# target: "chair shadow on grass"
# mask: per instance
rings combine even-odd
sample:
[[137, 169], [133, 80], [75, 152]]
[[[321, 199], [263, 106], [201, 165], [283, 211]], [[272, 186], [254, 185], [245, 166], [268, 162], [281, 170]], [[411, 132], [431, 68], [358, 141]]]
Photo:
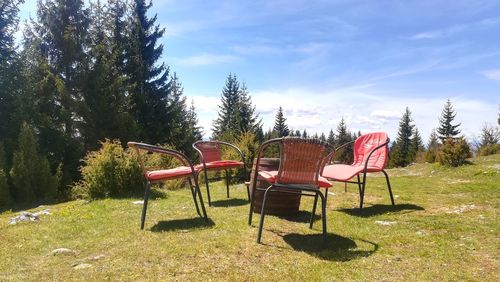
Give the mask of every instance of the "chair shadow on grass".
[[372, 250], [357, 250], [358, 246], [355, 241], [349, 238], [338, 235], [332, 233], [328, 233], [328, 242], [326, 246], [324, 245], [323, 236], [322, 234], [306, 234], [308, 235], [292, 233], [293, 234], [287, 234], [283, 236], [284, 241], [290, 245], [295, 251], [301, 251], [328, 261], [348, 261], [364, 257], [368, 257], [377, 251], [379, 247], [378, 244], [364, 240], [360, 240], [372, 246]]
[[361, 210], [358, 208], [349, 208], [339, 209], [338, 211], [346, 213], [352, 216], [364, 217], [368, 217], [394, 212], [404, 211], [405, 210], [409, 211], [426, 210], [422, 207], [417, 205], [409, 204], [398, 204], [394, 206], [390, 205], [386, 205], [376, 204], [376, 205], [365, 207]]
[[210, 218], [206, 220], [207, 219], [197, 217], [195, 218], [181, 219], [165, 221], [161, 221], [154, 225], [150, 230], [153, 232], [164, 232], [180, 230], [203, 229], [209, 228], [215, 225], [215, 224]]
[[231, 207], [242, 206], [248, 204], [248, 201], [246, 200], [233, 198], [233, 199], [220, 200], [211, 202], [212, 206], [217, 207]]
[[[287, 220], [292, 222], [303, 223], [309, 223], [311, 215], [311, 213], [312, 212], [308, 211], [301, 210], [296, 213], [292, 215], [286, 216], [281, 215], [277, 215], [279, 218]], [[317, 212], [314, 217], [314, 221], [321, 219], [321, 217]]]

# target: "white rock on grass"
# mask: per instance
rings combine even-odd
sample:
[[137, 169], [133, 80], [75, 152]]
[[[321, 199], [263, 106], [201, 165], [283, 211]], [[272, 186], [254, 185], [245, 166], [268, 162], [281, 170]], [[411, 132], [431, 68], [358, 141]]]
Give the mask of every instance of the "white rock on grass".
[[77, 264], [72, 267], [75, 269], [85, 269], [93, 267], [91, 264], [85, 263], [79, 263], [81, 264]]
[[476, 209], [476, 206], [473, 204], [469, 205], [462, 205], [458, 207], [446, 212], [448, 214], [459, 214]]
[[76, 251], [66, 248], [56, 248], [58, 249], [54, 249], [51, 253], [53, 255], [75, 255], [76, 253]]
[[27, 221], [39, 221], [40, 219], [40, 215], [51, 215], [50, 210], [46, 209], [44, 210], [32, 213], [30, 212], [24, 211], [20, 212], [20, 214], [10, 219], [9, 222], [10, 225], [14, 225], [20, 222]]
[[132, 202], [132, 204], [137, 205], [143, 205], [143, 201], [142, 200], [140, 201], [136, 201]]
[[375, 221], [376, 224], [384, 226], [389, 226], [394, 225], [398, 222], [392, 221]]

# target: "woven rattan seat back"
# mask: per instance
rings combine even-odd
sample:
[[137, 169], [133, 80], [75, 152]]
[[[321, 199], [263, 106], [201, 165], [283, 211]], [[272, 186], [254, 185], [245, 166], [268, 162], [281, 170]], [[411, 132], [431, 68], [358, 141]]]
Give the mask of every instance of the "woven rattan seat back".
[[216, 161], [220, 161], [221, 159], [221, 149], [219, 143], [217, 142], [203, 141], [205, 142], [196, 142], [194, 145], [202, 154], [204, 162], [208, 163], [211, 162]]

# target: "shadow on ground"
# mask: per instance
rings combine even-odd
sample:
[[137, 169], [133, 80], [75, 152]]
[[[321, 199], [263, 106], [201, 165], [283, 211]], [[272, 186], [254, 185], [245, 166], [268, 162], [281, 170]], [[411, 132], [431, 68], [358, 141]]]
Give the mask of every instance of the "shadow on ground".
[[377, 251], [379, 247], [378, 244], [364, 240], [360, 240], [372, 246], [373, 250], [357, 250], [358, 247], [355, 241], [349, 238], [330, 233], [328, 233], [328, 242], [325, 247], [322, 234], [306, 234], [308, 235], [292, 233], [293, 234], [287, 234], [283, 236], [284, 241], [290, 245], [294, 250], [301, 251], [325, 260], [334, 261], [348, 261], [364, 257], [368, 257]]
[[388, 213], [393, 212], [397, 212], [406, 210], [410, 211], [421, 210], [426, 210], [422, 207], [417, 205], [409, 204], [399, 204], [394, 206], [390, 205], [382, 205], [378, 204], [371, 206], [365, 207], [361, 210], [358, 208], [343, 209], [339, 209], [338, 211], [346, 213], [353, 216], [364, 217], [369, 217]]
[[212, 206], [217, 207], [227, 207], [242, 206], [248, 204], [248, 202], [247, 200], [239, 199], [227, 199], [225, 200], [211, 201]]
[[196, 217], [197, 218], [182, 219], [166, 221], [161, 221], [149, 229], [153, 232], [164, 232], [180, 230], [201, 229], [209, 228], [215, 225], [215, 224], [211, 219], [207, 219]]
[[[293, 215], [288, 216], [284, 216], [280, 215], [278, 217], [292, 222], [309, 223], [311, 216], [312, 213], [308, 211], [304, 211], [302, 210]], [[318, 220], [321, 218], [319, 214], [316, 213], [314, 217], [314, 221]]]

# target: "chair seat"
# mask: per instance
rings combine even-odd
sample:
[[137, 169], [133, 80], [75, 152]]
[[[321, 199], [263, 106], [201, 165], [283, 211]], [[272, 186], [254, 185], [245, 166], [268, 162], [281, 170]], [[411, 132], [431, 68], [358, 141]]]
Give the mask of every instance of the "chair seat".
[[[223, 160], [219, 161], [215, 161], [204, 163], [206, 164], [206, 168], [210, 170], [235, 168], [242, 167], [243, 167], [244, 163], [240, 161], [228, 160]], [[201, 170], [204, 168], [202, 164], [198, 164], [197, 163], [196, 168]]]
[[[278, 171], [259, 171], [259, 177], [270, 183], [274, 183], [277, 175], [278, 173]], [[324, 188], [328, 188], [332, 186], [332, 184], [325, 178], [320, 176], [318, 179], [318, 183], [320, 187]]]
[[[155, 181], [160, 180], [164, 180], [182, 177], [190, 176], [192, 172], [191, 167], [183, 166], [179, 167], [173, 168], [172, 169], [160, 170], [151, 171], [147, 172], [146, 176], [148, 180]], [[195, 167], [195, 172], [197, 172], [197, 170]]]
[[[360, 173], [364, 171], [364, 166], [356, 166], [340, 164], [335, 164], [333, 165], [329, 165], [325, 166], [322, 175], [324, 177], [331, 180], [343, 181], [347, 181], [351, 179], [355, 176]], [[371, 167], [367, 167], [367, 172], [378, 172], [382, 170], [379, 168]]]

